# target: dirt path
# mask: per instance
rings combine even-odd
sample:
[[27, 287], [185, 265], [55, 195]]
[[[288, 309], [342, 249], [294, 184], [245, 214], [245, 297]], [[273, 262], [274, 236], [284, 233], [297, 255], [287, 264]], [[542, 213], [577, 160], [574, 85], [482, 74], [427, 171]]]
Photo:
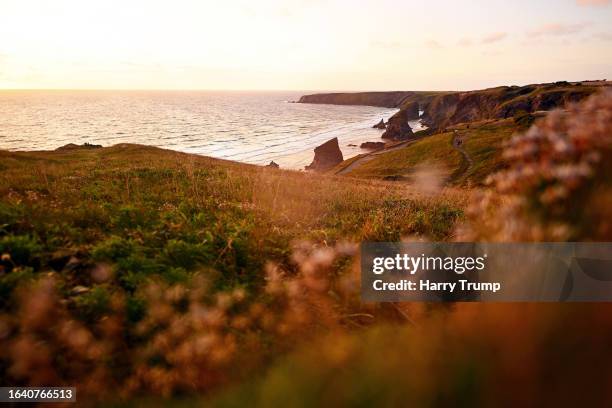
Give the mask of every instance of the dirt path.
[[384, 154], [392, 151], [397, 150], [411, 144], [421, 139], [422, 138], [413, 139], [398, 143], [394, 145], [387, 148], [382, 149], [367, 153], [344, 168], [335, 173], [337, 175], [342, 175], [347, 174], [359, 167], [363, 164], [374, 159], [376, 155]]
[[452, 142], [452, 148], [460, 152], [464, 159], [462, 163], [456, 171], [450, 176], [449, 180], [456, 180], [461, 177], [469, 171], [473, 165], [473, 160], [471, 157], [463, 147], [465, 140], [465, 136], [459, 135], [457, 131], [455, 131]]
[[[403, 148], [421, 139], [422, 137], [417, 139], [413, 139], [398, 143], [392, 146], [365, 154], [361, 157], [357, 159], [349, 165], [335, 173], [337, 175], [344, 175], [349, 173], [364, 164], [374, 159], [378, 155], [383, 154]], [[452, 148], [459, 151], [463, 158], [463, 162], [449, 178], [451, 180], [455, 180], [461, 177], [473, 167], [473, 160], [471, 157], [463, 147], [466, 137], [462, 136], [455, 132], [452, 141]]]

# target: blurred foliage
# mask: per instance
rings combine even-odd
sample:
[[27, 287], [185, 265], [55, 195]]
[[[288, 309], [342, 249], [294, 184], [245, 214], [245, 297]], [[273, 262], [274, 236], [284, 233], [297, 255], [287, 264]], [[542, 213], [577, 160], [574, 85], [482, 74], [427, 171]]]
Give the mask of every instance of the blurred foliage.
[[[612, 401], [609, 346], [612, 335], [612, 319], [608, 305], [364, 304], [359, 299], [359, 261], [356, 242], [409, 239], [446, 240], [610, 240], [611, 94], [597, 96], [566, 113], [551, 113], [522, 135], [511, 137], [517, 126], [513, 119], [457, 128], [475, 164], [463, 173], [463, 180], [478, 179], [493, 171], [487, 191], [443, 187], [424, 192], [418, 185], [274, 170], [132, 145], [66, 152], [0, 153], [4, 166], [0, 173], [0, 380], [10, 385], [76, 385], [82, 402], [142, 404], [154, 396], [169, 404], [228, 406], [366, 406], [375, 405], [455, 406], [592, 405]], [[461, 159], [450, 155], [450, 133], [431, 135], [428, 142], [437, 156], [458, 167]], [[474, 193], [466, 219], [463, 212], [470, 194]], [[490, 147], [507, 141], [503, 152]], [[414, 152], [398, 151], [397, 155], [410, 158]]]

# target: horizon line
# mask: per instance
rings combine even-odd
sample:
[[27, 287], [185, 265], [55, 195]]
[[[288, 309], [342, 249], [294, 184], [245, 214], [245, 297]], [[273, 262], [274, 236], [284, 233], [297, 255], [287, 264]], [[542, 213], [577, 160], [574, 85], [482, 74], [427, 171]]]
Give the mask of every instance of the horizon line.
[[[574, 83], [595, 82], [601, 82], [605, 80], [601, 79], [584, 79], [582, 80], [561, 80], [545, 82], [534, 82], [522, 84], [502, 84], [469, 89], [442, 89], [438, 90], [426, 89], [385, 89], [381, 90], [365, 89], [358, 90], [354, 89], [349, 90], [333, 89], [231, 89], [209, 88], [0, 88], [0, 92], [17, 91], [103, 91], [115, 92], [119, 91], [150, 92], [254, 92], [298, 92], [321, 93], [354, 93], [377, 92], [466, 92], [474, 90], [480, 90], [491, 89], [506, 86], [523, 86], [562, 82]], [[612, 83], [612, 81], [606, 80], [607, 83]]]

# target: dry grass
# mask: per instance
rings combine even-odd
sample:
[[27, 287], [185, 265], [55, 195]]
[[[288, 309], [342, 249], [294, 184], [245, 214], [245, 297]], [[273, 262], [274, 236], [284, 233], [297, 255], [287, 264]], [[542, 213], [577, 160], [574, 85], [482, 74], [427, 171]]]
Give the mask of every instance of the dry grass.
[[506, 146], [507, 167], [492, 178], [491, 189], [471, 201], [469, 217], [457, 237], [453, 233], [468, 192], [448, 188], [425, 193], [414, 185], [271, 170], [132, 145], [122, 145], [100, 150], [59, 153], [2, 153], [0, 221], [0, 378], [5, 385], [77, 385], [80, 401], [141, 403], [140, 397], [163, 396], [195, 405], [210, 403], [220, 406], [405, 405], [428, 406], [609, 404], [612, 322], [607, 305], [492, 305], [362, 304], [359, 298], [359, 269], [355, 243], [361, 240], [438, 239], [542, 240], [557, 239], [610, 240], [610, 116], [612, 95], [595, 97], [569, 115], [554, 114]]

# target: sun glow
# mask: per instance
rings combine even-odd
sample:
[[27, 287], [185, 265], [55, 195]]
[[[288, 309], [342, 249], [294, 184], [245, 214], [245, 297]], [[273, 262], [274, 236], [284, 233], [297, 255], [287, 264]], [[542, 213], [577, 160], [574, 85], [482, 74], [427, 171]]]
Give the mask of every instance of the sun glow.
[[[519, 83], [541, 80], [602, 77], [611, 72], [611, 43], [606, 22], [610, 21], [610, 7], [584, 7], [572, 2], [550, 9], [534, 6], [532, 16], [526, 19], [521, 11], [531, 3], [514, 2], [500, 11], [494, 0], [470, 6], [436, 0], [429, 3], [384, 1], [380, 2], [318, 1], [259, 1], [229, 0], [224, 2], [183, 0], [171, 1], [96, 1], [60, 0], [52, 2], [37, 0], [0, 0], [0, 88], [264, 89], [425, 89], [476, 88], [511, 81]], [[563, 62], [568, 54], [575, 54], [574, 62]]]

